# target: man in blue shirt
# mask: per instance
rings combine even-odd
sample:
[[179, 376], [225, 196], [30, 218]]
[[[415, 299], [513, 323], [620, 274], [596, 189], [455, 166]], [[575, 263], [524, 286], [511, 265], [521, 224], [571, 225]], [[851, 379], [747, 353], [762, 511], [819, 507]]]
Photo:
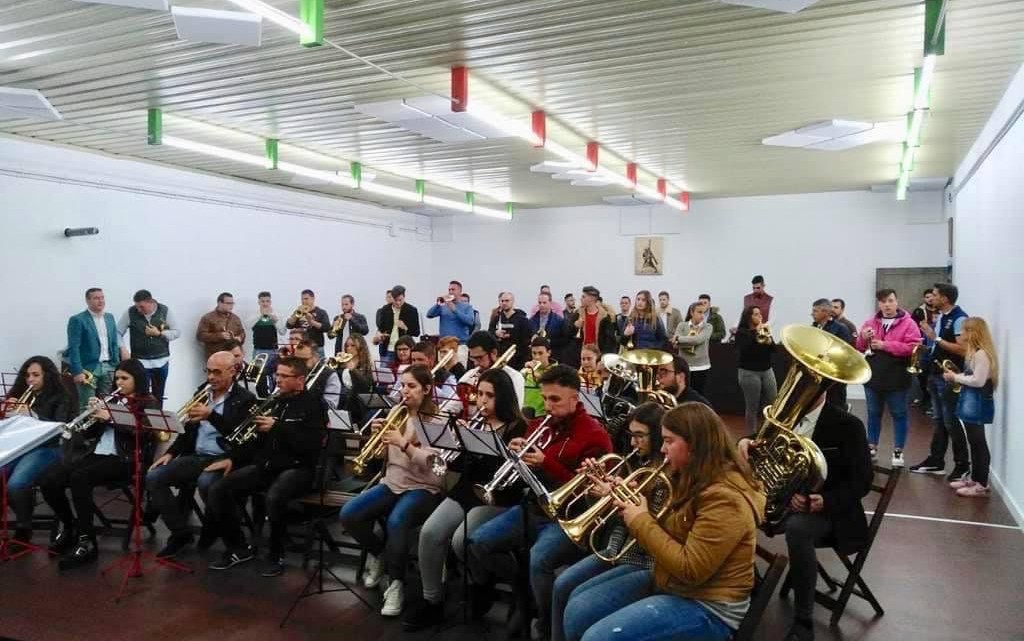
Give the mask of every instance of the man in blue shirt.
[[449, 283], [447, 296], [439, 296], [435, 305], [430, 308], [427, 313], [427, 318], [439, 317], [439, 337], [452, 336], [458, 339], [460, 347], [458, 357], [461, 363], [465, 364], [467, 351], [466, 344], [477, 320], [472, 304], [462, 302], [462, 283], [454, 280]]

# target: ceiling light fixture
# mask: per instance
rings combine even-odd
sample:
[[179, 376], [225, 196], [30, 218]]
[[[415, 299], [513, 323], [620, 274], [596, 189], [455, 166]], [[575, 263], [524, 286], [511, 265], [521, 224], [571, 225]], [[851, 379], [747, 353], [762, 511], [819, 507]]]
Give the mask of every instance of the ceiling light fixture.
[[313, 30], [303, 21], [266, 3], [259, 0], [226, 0], [237, 6], [257, 14], [270, 21], [296, 34], [305, 39], [314, 37]]

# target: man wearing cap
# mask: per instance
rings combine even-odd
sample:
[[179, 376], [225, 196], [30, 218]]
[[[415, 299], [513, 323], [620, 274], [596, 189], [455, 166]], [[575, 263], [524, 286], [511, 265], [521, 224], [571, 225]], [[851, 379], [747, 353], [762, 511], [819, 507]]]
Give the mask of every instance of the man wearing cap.
[[[157, 302], [148, 290], [143, 289], [136, 292], [133, 297], [133, 305], [124, 312], [117, 325], [118, 335], [129, 345], [131, 357], [140, 361], [144, 368], [149, 380], [152, 394], [162, 406], [169, 367], [169, 343], [180, 336], [180, 331], [173, 314], [166, 305]], [[122, 360], [129, 358], [122, 346]], [[122, 338], [127, 331], [128, 342]]]
[[567, 348], [559, 362], [579, 367], [581, 349], [583, 345], [596, 344], [602, 354], [618, 352], [618, 344], [614, 317], [605, 306], [600, 304], [600, 291], [595, 287], [589, 285], [583, 288], [580, 307], [574, 312], [566, 312], [566, 321], [563, 326], [563, 339], [567, 341]]

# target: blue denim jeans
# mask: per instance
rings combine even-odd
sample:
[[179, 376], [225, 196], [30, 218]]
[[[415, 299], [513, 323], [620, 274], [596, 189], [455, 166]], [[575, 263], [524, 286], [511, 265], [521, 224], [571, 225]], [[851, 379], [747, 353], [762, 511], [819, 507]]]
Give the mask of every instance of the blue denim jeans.
[[877, 446], [880, 438], [884, 408], [888, 406], [894, 428], [894, 448], [901, 450], [905, 447], [908, 428], [908, 389], [893, 391], [876, 391], [869, 387], [864, 387], [865, 393], [868, 417], [868, 443]]
[[37, 447], [12, 461], [2, 468], [7, 473], [7, 484], [8, 490], [31, 489], [42, 472], [52, 464], [60, 460], [61, 454], [59, 446], [51, 447]]
[[[528, 541], [532, 542], [529, 553], [529, 577], [542, 629], [550, 627], [551, 606], [555, 570], [580, 560], [586, 554], [568, 538], [560, 527], [531, 508], [528, 514]], [[472, 574], [477, 581], [491, 573], [499, 574], [507, 578], [510, 572], [514, 574], [514, 566], [510, 566], [508, 553], [521, 547], [523, 539], [523, 506], [515, 506], [479, 527], [470, 538], [470, 556], [473, 561]]]
[[565, 610], [571, 596], [576, 590], [585, 591], [591, 581], [608, 579], [612, 573], [623, 574], [637, 570], [636, 566], [626, 564], [614, 566], [592, 554], [566, 569], [555, 579], [551, 610], [551, 632], [550, 641], [565, 641], [564, 622], [564, 616]]
[[[383, 555], [384, 567], [391, 580], [404, 581], [410, 545], [413, 531], [424, 523], [442, 499], [441, 495], [423, 490], [410, 490], [396, 495], [386, 485], [380, 483], [357, 496], [341, 508], [340, 519], [347, 532], [370, 553], [376, 556]], [[386, 517], [383, 540], [377, 534], [374, 529], [378, 520]]]
[[694, 600], [658, 592], [654, 584], [652, 571], [639, 568], [631, 568], [629, 572], [604, 573], [574, 591], [567, 606], [564, 618], [566, 638], [570, 641], [609, 641], [625, 639], [632, 641], [722, 641], [729, 639], [733, 631], [719, 618]]

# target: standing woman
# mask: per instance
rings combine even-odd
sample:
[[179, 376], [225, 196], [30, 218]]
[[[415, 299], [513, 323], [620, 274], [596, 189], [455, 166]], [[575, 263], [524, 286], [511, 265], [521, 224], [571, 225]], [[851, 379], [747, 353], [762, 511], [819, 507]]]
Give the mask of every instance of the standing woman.
[[724, 641], [732, 636], [747, 611], [754, 582], [754, 563], [758, 526], [767, 501], [719, 417], [703, 403], [688, 402], [666, 413], [662, 423], [662, 453], [669, 463], [674, 495], [670, 509], [659, 521], [649, 512], [647, 500], [641, 496], [639, 504], [617, 501], [629, 532], [654, 559], [653, 571], [638, 567], [603, 574], [572, 592], [563, 620], [568, 641], [639, 641]]
[[[93, 416], [99, 420], [84, 433], [86, 440], [92, 443], [90, 452], [79, 458], [68, 459], [50, 466], [39, 479], [39, 485], [46, 502], [53, 511], [57, 521], [51, 540], [50, 550], [64, 555], [59, 564], [61, 571], [96, 562], [98, 555], [95, 533], [93, 491], [96, 486], [128, 483], [132, 480], [135, 442], [135, 428], [115, 425], [108, 410], [96, 401]], [[130, 359], [119, 362], [115, 371], [113, 388], [120, 391], [117, 402], [139, 416], [145, 409], [158, 407], [157, 400], [148, 393], [146, 371], [138, 360]], [[153, 442], [147, 431], [142, 434], [142, 467], [148, 468], [153, 452]], [[70, 489], [71, 501], [66, 495]]]
[[772, 355], [776, 344], [770, 336], [766, 339], [759, 337], [759, 330], [763, 322], [761, 309], [752, 305], [743, 310], [735, 336], [737, 360], [738, 381], [745, 399], [745, 421], [748, 434], [752, 435], [756, 433], [763, 409], [774, 401], [777, 394], [777, 384], [772, 365]]
[[[343, 506], [340, 512], [340, 519], [347, 532], [368, 552], [363, 584], [368, 589], [378, 587], [388, 576], [381, 615], [398, 616], [403, 609], [405, 574], [412, 531], [427, 519], [441, 500], [440, 490], [443, 479], [432, 472], [430, 458], [434, 451], [418, 444], [415, 425], [427, 422], [436, 422], [437, 407], [433, 400], [433, 380], [429, 369], [422, 365], [411, 365], [401, 375], [402, 401], [410, 413], [404, 431], [390, 430], [382, 436], [387, 446], [384, 477], [381, 482], [367, 489]], [[384, 539], [377, 535], [374, 528], [379, 519], [386, 519]], [[372, 423], [374, 431], [382, 429], [385, 420], [377, 419]]]
[[[458, 555], [462, 556], [465, 537], [462, 527], [465, 521], [471, 533], [476, 527], [503, 512], [506, 507], [516, 503], [519, 497], [519, 489], [500, 494], [496, 506], [485, 505], [477, 496], [474, 486], [489, 483], [503, 459], [496, 457], [485, 457], [464, 452], [447, 467], [460, 473], [459, 481], [450, 490], [446, 499], [434, 510], [421, 529], [418, 545], [419, 566], [423, 590], [423, 600], [403, 618], [403, 627], [409, 632], [444, 623], [444, 603], [443, 567], [451, 544]], [[526, 424], [518, 406], [515, 388], [509, 375], [501, 370], [486, 370], [481, 375], [477, 390], [477, 407], [483, 424], [476, 427], [485, 432], [497, 434], [506, 443], [525, 434]]]
[[969, 477], [949, 483], [959, 497], [987, 497], [990, 493], [988, 480], [990, 461], [990, 454], [985, 435], [985, 424], [992, 422], [994, 417], [994, 391], [998, 385], [999, 369], [997, 357], [989, 327], [982, 317], [969, 317], [963, 324], [966, 345], [965, 372], [957, 374], [944, 372], [943, 377], [947, 383], [958, 384], [962, 386], [957, 404], [956, 415], [966, 433], [970, 455], [970, 472]]
[[696, 302], [689, 305], [685, 321], [677, 325], [673, 338], [681, 356], [686, 360], [690, 370], [690, 375], [687, 384], [703, 396], [707, 378], [711, 367], [709, 352], [709, 345], [713, 329], [710, 323], [705, 322], [706, 307], [700, 302]]
[[[78, 404], [77, 398], [64, 383], [53, 361], [45, 356], [32, 356], [22, 365], [5, 402], [8, 416], [12, 413], [34, 414], [39, 420], [66, 423], [72, 419]], [[60, 459], [59, 435], [51, 439], [12, 461], [2, 468], [7, 477], [8, 498], [15, 515], [15, 541], [30, 542], [32, 535], [32, 520], [34, 504], [33, 485], [45, 470]], [[23, 406], [19, 407], [13, 404], [30, 388], [35, 396], [30, 408]]]
[[620, 338], [620, 343], [628, 347], [631, 343], [633, 349], [665, 349], [667, 338], [666, 330], [655, 310], [650, 292], [645, 289], [637, 293], [634, 304]]

